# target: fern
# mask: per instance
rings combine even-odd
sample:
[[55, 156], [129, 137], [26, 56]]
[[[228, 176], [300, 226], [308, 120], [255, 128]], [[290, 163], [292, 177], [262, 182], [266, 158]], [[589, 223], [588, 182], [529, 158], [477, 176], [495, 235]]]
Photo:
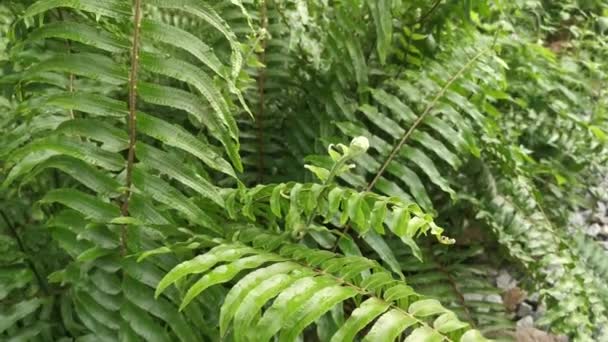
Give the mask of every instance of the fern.
[[[529, 290], [539, 290], [548, 311], [536, 324], [579, 341], [602, 340], [606, 334], [605, 268], [599, 246], [566, 228], [570, 211], [584, 203], [584, 193], [606, 161], [605, 68], [605, 24], [600, 2], [526, 3], [389, 1], [321, 2], [292, 1], [108, 0], [12, 0], [0, 5], [0, 217], [0, 340], [204, 341], [243, 340], [485, 341], [484, 336], [507, 336], [514, 327], [513, 317], [498, 300], [490, 271], [499, 262], [511, 262], [530, 278]], [[471, 222], [485, 231], [479, 239], [468, 239]]]
[[[187, 289], [181, 308], [185, 307], [196, 297], [212, 285], [232, 280], [238, 272], [252, 268], [256, 270], [242, 277], [227, 294], [221, 309], [219, 325], [221, 335], [226, 334], [232, 322], [233, 328], [233, 338], [238, 341], [247, 338], [266, 340], [278, 333], [279, 339], [291, 340], [299, 335], [306, 326], [319, 319], [334, 306], [356, 296], [356, 307], [351, 315], [335, 333], [331, 339], [336, 341], [351, 340], [361, 329], [378, 317], [377, 322], [371, 327], [364, 340], [392, 340], [408, 328], [412, 329], [409, 339], [413, 340], [429, 338], [450, 340], [462, 336], [460, 340], [476, 340], [482, 336], [474, 330], [462, 331], [467, 325], [433, 299], [423, 299], [404, 283], [394, 279], [376, 263], [363, 257], [342, 257], [326, 251], [315, 251], [302, 246], [281, 243], [282, 238], [253, 229], [238, 229], [239, 243], [223, 243], [206, 253], [176, 266], [160, 282], [156, 292], [157, 296], [169, 286], [193, 274], [201, 274], [200, 278]], [[267, 301], [275, 297], [274, 303], [260, 316], [259, 312]], [[345, 315], [342, 309], [338, 306], [338, 317]], [[427, 323], [432, 317], [437, 317], [432, 324]], [[253, 244], [253, 248], [241, 242]], [[260, 268], [264, 263], [270, 266]]]

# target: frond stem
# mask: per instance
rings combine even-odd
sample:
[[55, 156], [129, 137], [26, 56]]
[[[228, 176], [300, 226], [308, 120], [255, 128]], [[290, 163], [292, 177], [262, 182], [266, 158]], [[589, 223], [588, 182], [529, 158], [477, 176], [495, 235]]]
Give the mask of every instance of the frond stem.
[[[141, 0], [134, 0], [134, 17], [133, 38], [131, 54], [131, 68], [129, 78], [129, 115], [128, 120], [129, 142], [126, 170], [126, 188], [123, 202], [121, 206], [121, 216], [129, 216], [129, 203], [131, 195], [132, 177], [133, 168], [135, 156], [136, 134], [136, 116], [137, 94], [137, 87], [139, 60], [140, 40], [141, 18], [142, 14], [141, 7]], [[121, 252], [123, 256], [127, 253], [127, 238], [126, 225], [121, 226]]]
[[476, 61], [483, 55], [491, 49], [487, 48], [479, 52], [472, 58], [456, 73], [451, 77], [433, 99], [426, 107], [422, 114], [418, 117], [406, 133], [402, 137], [399, 142], [395, 145], [390, 153], [373, 179], [366, 188], [366, 191], [370, 191], [375, 185], [385, 171], [389, 164], [394, 159], [405, 143], [416, 129], [435, 106], [455, 80], [456, 80]]

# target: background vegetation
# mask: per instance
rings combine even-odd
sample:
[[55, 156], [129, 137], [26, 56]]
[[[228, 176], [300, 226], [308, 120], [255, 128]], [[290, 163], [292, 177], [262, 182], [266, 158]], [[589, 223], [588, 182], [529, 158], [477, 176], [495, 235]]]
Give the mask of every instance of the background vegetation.
[[[560, 336], [575, 341], [608, 341], [608, 254], [601, 243], [608, 233], [590, 236], [570, 216], [604, 198], [608, 133], [607, 114], [608, 2], [597, 0], [435, 0], [304, 1], [300, 0], [205, 1], [201, 0], [3, 0], [0, 9], [0, 340], [15, 341], [352, 341], [483, 341], [487, 338], [529, 340], [543, 329], [547, 342]], [[534, 328], [517, 323], [523, 301], [536, 307]], [[506, 269], [519, 282], [503, 287], [495, 276]]]

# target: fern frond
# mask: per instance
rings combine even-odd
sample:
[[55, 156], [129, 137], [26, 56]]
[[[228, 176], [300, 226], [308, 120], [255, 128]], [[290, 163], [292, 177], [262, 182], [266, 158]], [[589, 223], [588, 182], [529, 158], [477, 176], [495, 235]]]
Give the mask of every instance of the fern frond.
[[[474, 330], [466, 331], [467, 324], [458, 321], [456, 317], [435, 300], [423, 298], [402, 282], [395, 280], [374, 261], [361, 257], [340, 257], [332, 252], [311, 250], [303, 246], [280, 243], [281, 236], [267, 234], [255, 229], [240, 229], [237, 236], [242, 242], [222, 244], [206, 253], [179, 265], [169, 272], [159, 284], [156, 292], [157, 296], [179, 280], [197, 273], [202, 276], [188, 288], [181, 306], [185, 307], [197, 296], [210, 286], [231, 281], [236, 275], [250, 269], [256, 269], [240, 279], [228, 293], [221, 310], [220, 327], [223, 335], [228, 331], [228, 325], [233, 321], [233, 337], [236, 341], [250, 338], [266, 341], [277, 333], [280, 339], [290, 340], [296, 337], [310, 324], [318, 319], [335, 305], [356, 297], [355, 303], [362, 302], [333, 338], [340, 341], [343, 336], [355, 336], [366, 324], [379, 317], [366, 336], [367, 340], [392, 340], [407, 329], [411, 329], [410, 339], [425, 338], [466, 341], [474, 336], [474, 340], [483, 340]], [[260, 315], [260, 311], [266, 302], [276, 297], [271, 306]], [[252, 243], [254, 247], [248, 247], [248, 243]]]

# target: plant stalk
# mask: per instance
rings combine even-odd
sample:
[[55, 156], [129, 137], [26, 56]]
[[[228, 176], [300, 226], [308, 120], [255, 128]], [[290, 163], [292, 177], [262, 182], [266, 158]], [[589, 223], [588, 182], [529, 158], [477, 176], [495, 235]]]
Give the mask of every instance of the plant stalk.
[[[131, 195], [132, 176], [135, 157], [136, 135], [136, 122], [137, 90], [139, 60], [140, 44], [141, 18], [141, 0], [134, 0], [134, 17], [133, 38], [131, 54], [131, 66], [129, 80], [129, 112], [128, 123], [129, 143], [126, 170], [126, 188], [123, 202], [121, 206], [121, 216], [129, 216], [129, 203]], [[123, 256], [127, 253], [127, 228], [124, 224], [121, 228], [121, 252]]]

